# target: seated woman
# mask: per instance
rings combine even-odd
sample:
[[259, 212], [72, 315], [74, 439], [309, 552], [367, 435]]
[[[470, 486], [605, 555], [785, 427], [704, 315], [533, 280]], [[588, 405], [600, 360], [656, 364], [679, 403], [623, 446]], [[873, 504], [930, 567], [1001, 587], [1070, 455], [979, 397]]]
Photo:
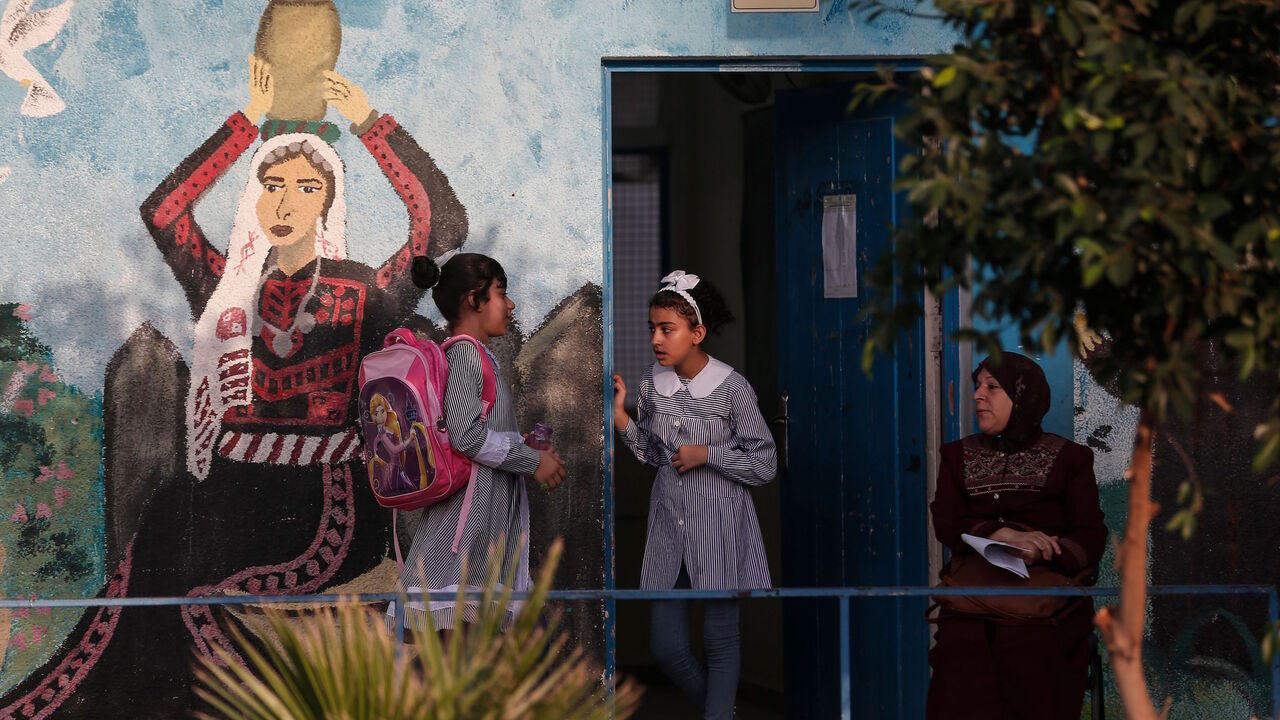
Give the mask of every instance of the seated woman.
[[[1019, 547], [1027, 564], [1046, 564], [1069, 578], [1098, 565], [1104, 550], [1107, 532], [1099, 502], [1091, 449], [1040, 429], [1050, 405], [1050, 390], [1041, 367], [1023, 355], [1005, 351], [998, 360], [985, 358], [973, 373], [975, 412], [980, 433], [942, 446], [940, 471], [931, 510], [936, 537], [956, 555], [975, 552], [960, 538], [963, 533], [997, 540]], [[1093, 605], [1089, 598], [1074, 599], [1050, 621], [1034, 623], [1013, 622], [942, 610], [930, 663], [933, 670], [927, 701], [927, 719], [1079, 719], [1087, 681], [1088, 637], [1092, 630]]]

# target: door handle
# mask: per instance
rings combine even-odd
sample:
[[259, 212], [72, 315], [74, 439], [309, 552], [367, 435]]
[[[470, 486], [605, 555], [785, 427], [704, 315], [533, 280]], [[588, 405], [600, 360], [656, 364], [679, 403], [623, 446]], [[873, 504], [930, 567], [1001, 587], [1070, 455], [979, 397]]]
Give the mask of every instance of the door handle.
[[789, 468], [789, 393], [783, 392], [779, 398], [780, 414], [772, 419], [772, 424], [780, 428], [779, 457], [779, 473], [787, 473]]

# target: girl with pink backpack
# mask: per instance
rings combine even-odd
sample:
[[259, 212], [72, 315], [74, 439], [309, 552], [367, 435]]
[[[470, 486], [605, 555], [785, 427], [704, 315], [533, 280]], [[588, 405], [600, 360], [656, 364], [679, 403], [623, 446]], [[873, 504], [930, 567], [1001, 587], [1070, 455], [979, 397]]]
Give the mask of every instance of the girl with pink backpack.
[[[484, 343], [507, 332], [515, 306], [507, 295], [507, 276], [495, 259], [475, 253], [460, 253], [439, 266], [422, 257], [414, 259], [414, 281], [419, 287], [432, 289], [433, 300], [448, 323], [450, 336], [476, 341], [443, 343], [449, 367], [442, 409], [452, 447], [477, 466], [469, 488], [425, 509], [400, 573], [400, 585], [409, 596], [404, 619], [406, 627], [425, 628], [428, 611], [436, 630], [449, 630], [476, 619], [476, 605], [472, 602], [459, 609], [454, 601], [424, 601], [411, 599], [424, 592], [456, 592], [464, 581], [461, 570], [466, 563], [468, 589], [480, 590], [487, 573], [490, 547], [502, 541], [500, 577], [506, 578], [512, 563], [517, 563], [513, 591], [527, 591], [532, 585], [529, 570], [529, 507], [524, 476], [554, 489], [565, 477], [564, 463], [554, 448], [538, 451], [526, 444], [516, 425], [514, 403], [500, 375], [499, 364]], [[492, 407], [486, 407], [486, 372], [490, 372], [488, 393], [493, 393]], [[508, 622], [519, 609], [515, 602], [508, 610]], [[388, 611], [389, 622], [396, 614], [394, 602]]]

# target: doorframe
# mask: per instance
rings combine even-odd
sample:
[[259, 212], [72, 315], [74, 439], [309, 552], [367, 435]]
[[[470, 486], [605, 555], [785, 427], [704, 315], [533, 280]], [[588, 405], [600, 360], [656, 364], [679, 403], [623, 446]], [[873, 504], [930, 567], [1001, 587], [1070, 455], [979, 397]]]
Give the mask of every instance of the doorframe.
[[[918, 72], [925, 64], [920, 56], [803, 57], [773, 56], [738, 57], [605, 57], [601, 58], [601, 86], [603, 277], [602, 307], [603, 331], [603, 362], [602, 411], [604, 431], [604, 473], [603, 482], [604, 578], [605, 590], [616, 590], [615, 558], [614, 487], [615, 446], [612, 406], [613, 344], [613, 232], [612, 201], [613, 168], [612, 163], [612, 77], [618, 73], [720, 73], [724, 72], [799, 73], [874, 73], [883, 66], [893, 66], [900, 72]], [[616, 601], [610, 596], [605, 602], [605, 670], [607, 682], [612, 682], [616, 671]], [[926, 428], [943, 428], [942, 403], [926, 401]], [[936, 482], [937, 467], [932, 462], [927, 470], [930, 494]], [[926, 328], [937, 322], [946, 325], [940, 319], [926, 318]], [[930, 553], [935, 542], [930, 529]], [[933, 358], [926, 357], [927, 367]]]

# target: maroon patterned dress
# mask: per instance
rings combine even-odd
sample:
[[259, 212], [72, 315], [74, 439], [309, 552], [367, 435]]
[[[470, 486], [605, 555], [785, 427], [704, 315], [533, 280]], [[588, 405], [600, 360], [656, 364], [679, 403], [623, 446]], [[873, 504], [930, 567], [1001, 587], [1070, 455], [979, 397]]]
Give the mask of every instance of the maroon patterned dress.
[[[960, 537], [962, 533], [986, 537], [1005, 526], [1020, 530], [1037, 530], [1058, 538], [1063, 554], [1054, 561], [1059, 571], [1071, 576], [1098, 565], [1103, 554], [1107, 531], [1100, 506], [1091, 449], [1050, 433], [1040, 433], [1019, 449], [982, 434], [944, 445], [937, 490], [931, 509], [936, 536], [954, 553], [974, 552]], [[933, 672], [928, 694], [927, 717], [931, 720], [1078, 720], [1087, 682], [1088, 637], [1092, 630], [1092, 602], [1081, 597], [1053, 625], [1014, 625], [959, 615], [942, 615], [929, 659]]]

